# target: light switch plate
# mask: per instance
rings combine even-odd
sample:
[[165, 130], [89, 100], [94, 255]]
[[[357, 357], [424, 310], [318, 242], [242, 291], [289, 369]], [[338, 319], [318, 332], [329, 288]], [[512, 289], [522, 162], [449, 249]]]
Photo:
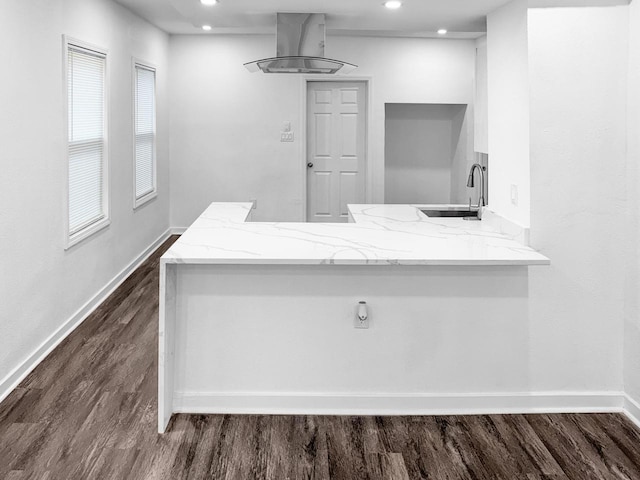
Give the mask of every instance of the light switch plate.
[[519, 205], [518, 204], [518, 186], [514, 184], [512, 184], [511, 187], [511, 203], [515, 206]]
[[281, 142], [294, 142], [294, 133], [292, 132], [281, 132]]

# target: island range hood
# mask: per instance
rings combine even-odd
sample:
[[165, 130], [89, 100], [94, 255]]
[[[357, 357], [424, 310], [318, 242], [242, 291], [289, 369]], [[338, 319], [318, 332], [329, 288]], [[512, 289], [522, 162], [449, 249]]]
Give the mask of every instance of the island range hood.
[[277, 56], [250, 62], [243, 65], [251, 72], [256, 72], [261, 70], [265, 73], [323, 74], [347, 73], [355, 69], [356, 65], [324, 57], [325, 41], [325, 14], [289, 13], [277, 13]]

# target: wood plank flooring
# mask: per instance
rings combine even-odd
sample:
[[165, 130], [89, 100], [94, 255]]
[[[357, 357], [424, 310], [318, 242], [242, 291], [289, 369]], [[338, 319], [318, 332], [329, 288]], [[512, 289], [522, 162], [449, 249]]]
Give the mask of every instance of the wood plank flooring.
[[263, 479], [286, 480], [313, 479], [526, 479], [640, 479], [640, 432], [621, 414], [579, 415], [513, 415], [410, 417], [225, 416], [175, 415], [165, 436], [156, 434], [158, 257], [176, 238], [171, 238], [59, 347], [0, 405], [0, 479], [128, 479]]

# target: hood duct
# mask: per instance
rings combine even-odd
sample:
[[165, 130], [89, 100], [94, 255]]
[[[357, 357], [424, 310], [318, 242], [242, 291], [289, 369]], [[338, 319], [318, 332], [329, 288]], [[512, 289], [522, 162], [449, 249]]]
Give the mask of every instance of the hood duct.
[[324, 57], [325, 41], [325, 14], [316, 14], [277, 13], [277, 56], [247, 63], [243, 65], [251, 72], [256, 72], [261, 70], [265, 73], [323, 74], [348, 73], [356, 68], [356, 65]]

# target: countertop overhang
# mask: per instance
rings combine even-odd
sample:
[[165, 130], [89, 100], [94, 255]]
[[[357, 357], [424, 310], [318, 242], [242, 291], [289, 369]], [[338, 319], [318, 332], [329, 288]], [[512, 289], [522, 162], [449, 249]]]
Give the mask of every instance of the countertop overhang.
[[531, 248], [500, 232], [493, 222], [466, 221], [461, 218], [429, 218], [419, 210], [427, 205], [348, 205], [353, 223], [319, 223], [247, 222], [252, 207], [252, 203], [212, 203], [162, 257], [160, 262], [167, 264], [288, 265], [410, 265], [461, 266], [549, 265], [551, 260]]

